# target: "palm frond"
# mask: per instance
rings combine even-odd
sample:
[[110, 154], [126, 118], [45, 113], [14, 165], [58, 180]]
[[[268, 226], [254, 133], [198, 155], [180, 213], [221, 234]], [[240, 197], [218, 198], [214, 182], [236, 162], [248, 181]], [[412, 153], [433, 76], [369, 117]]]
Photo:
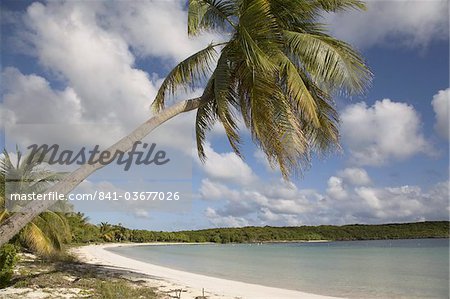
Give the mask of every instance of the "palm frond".
[[351, 9], [360, 10], [365, 10], [366, 8], [364, 1], [356, 0], [317, 0], [313, 1], [313, 3], [325, 11], [330, 12], [342, 11]]
[[189, 0], [188, 13], [188, 34], [191, 35], [197, 35], [199, 32], [200, 27], [200, 23], [202, 22], [203, 17], [206, 13], [208, 9], [208, 4], [201, 0]]
[[189, 0], [188, 17], [188, 34], [192, 36], [199, 34], [201, 30], [226, 30], [227, 26], [234, 26], [231, 19], [236, 10], [235, 1], [203, 0]]
[[163, 110], [167, 94], [174, 95], [178, 88], [182, 87], [186, 88], [189, 87], [193, 88], [195, 83], [199, 83], [203, 79], [211, 72], [210, 64], [213, 60], [216, 54], [215, 45], [211, 44], [205, 48], [192, 55], [174, 67], [172, 71], [167, 76], [160, 87], [152, 105], [156, 111]]
[[9, 214], [7, 210], [6, 209], [2, 209], [1, 211], [0, 209], [0, 223], [4, 221], [5, 219], [9, 217]]
[[293, 25], [300, 23], [308, 23], [312, 25], [317, 25], [315, 22], [317, 8], [317, 4], [312, 1], [296, 0], [284, 1], [286, 0], [270, 0], [270, 5], [272, 13], [275, 17], [279, 26], [283, 29], [287, 30], [293, 27]]
[[245, 56], [245, 60], [248, 66], [253, 68], [258, 71], [275, 72], [276, 66], [271, 60], [269, 55], [264, 51], [252, 37], [249, 33], [246, 28], [241, 28], [239, 38], [240, 36], [240, 41], [242, 50]]
[[248, 66], [256, 71], [271, 72], [276, 72], [276, 65], [271, 61], [270, 57], [279, 51], [281, 33], [279, 32], [277, 22], [270, 9], [270, 4], [268, 0], [254, 0], [256, 1], [243, 0], [241, 4], [239, 24], [237, 31], [232, 41], [238, 41], [239, 47], [239, 52], [242, 53]]
[[56, 249], [61, 250], [63, 244], [69, 242], [71, 237], [70, 227], [66, 218], [62, 214], [51, 211], [47, 211], [38, 216], [46, 223], [43, 223], [42, 227], [52, 241], [53, 244]]
[[272, 75], [260, 72], [253, 73], [251, 69], [247, 68], [245, 63], [242, 63], [238, 72], [239, 76], [238, 88], [240, 95], [240, 107], [245, 107], [246, 110], [241, 110], [245, 123], [252, 135], [253, 139], [267, 156], [268, 160], [271, 165], [278, 165], [284, 177], [287, 178], [298, 166], [307, 160], [307, 146], [305, 137], [302, 132], [297, 119], [293, 113], [288, 99], [278, 84], [277, 79], [272, 77]]
[[230, 144], [237, 155], [240, 155], [239, 145], [240, 141], [237, 124], [235, 120], [236, 116], [232, 107], [238, 106], [238, 101], [232, 83], [232, 75], [230, 67], [230, 62], [225, 51], [218, 60], [218, 64], [207, 85], [201, 98], [201, 102], [196, 117], [196, 130], [197, 148], [199, 157], [202, 161], [206, 160], [203, 146], [204, 144], [206, 132], [212, 128], [216, 121], [220, 121], [224, 128]]
[[239, 148], [240, 140], [237, 122], [235, 121], [236, 117], [233, 108], [237, 106], [237, 97], [234, 91], [234, 85], [232, 71], [230, 68], [232, 62], [228, 60], [227, 49], [224, 49], [220, 58], [219, 58], [217, 66], [214, 73], [214, 95], [217, 106], [217, 116], [224, 128], [230, 144], [235, 153], [240, 157], [240, 152]]
[[305, 84], [296, 67], [284, 54], [281, 54], [276, 57], [280, 64], [281, 68], [281, 79], [284, 83], [287, 96], [290, 97], [296, 107], [297, 111], [301, 111], [302, 114], [304, 114], [304, 118], [314, 126], [319, 126], [319, 122], [317, 110], [317, 105], [313, 97]]
[[203, 93], [201, 97], [201, 101], [199, 107], [197, 111], [195, 124], [196, 140], [198, 156], [203, 163], [206, 157], [204, 150], [204, 145], [206, 138], [206, 132], [210, 131], [213, 126], [217, 120], [217, 103], [214, 96], [214, 88], [215, 78], [214, 74], [213, 74], [207, 84]]
[[310, 75], [315, 83], [325, 88], [331, 93], [338, 91], [342, 91], [348, 94], [359, 94], [365, 92], [371, 81], [372, 75], [359, 53], [355, 51], [346, 43], [335, 39], [326, 35], [318, 35], [288, 31], [284, 31], [284, 35], [287, 41], [286, 45], [289, 51], [298, 59], [301, 64]]
[[41, 255], [48, 255], [52, 253], [54, 249], [50, 240], [40, 228], [34, 223], [30, 222], [22, 231], [19, 237], [22, 243], [28, 247], [33, 251]]
[[309, 146], [318, 154], [327, 153], [335, 149], [339, 149], [339, 135], [338, 126], [339, 120], [338, 113], [335, 108], [335, 106], [329, 94], [326, 93], [311, 81], [307, 77], [304, 73], [300, 72], [299, 73], [305, 83], [307, 88], [310, 92], [316, 102], [319, 122], [319, 126], [313, 126], [308, 120], [300, 118], [300, 121], [303, 131], [307, 137]]

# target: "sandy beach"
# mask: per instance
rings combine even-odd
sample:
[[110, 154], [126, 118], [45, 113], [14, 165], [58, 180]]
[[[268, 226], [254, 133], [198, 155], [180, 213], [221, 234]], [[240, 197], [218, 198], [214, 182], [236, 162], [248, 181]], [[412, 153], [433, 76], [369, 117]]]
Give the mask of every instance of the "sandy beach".
[[291, 298], [314, 299], [338, 298], [307, 293], [298, 291], [276, 288], [206, 276], [168, 268], [147, 263], [128, 258], [111, 252], [105, 249], [110, 247], [125, 246], [148, 245], [163, 245], [156, 243], [150, 243], [148, 244], [111, 244], [91, 245], [74, 248], [70, 251], [74, 254], [82, 261], [86, 263], [100, 265], [113, 271], [127, 271], [125, 275], [131, 279], [143, 279], [155, 286], [161, 291], [171, 295], [175, 294], [177, 290], [183, 290], [181, 298], [195, 298], [202, 295], [202, 289], [208, 298], [217, 298], [230, 299], [234, 298], [257, 299], [266, 298], [287, 299]]

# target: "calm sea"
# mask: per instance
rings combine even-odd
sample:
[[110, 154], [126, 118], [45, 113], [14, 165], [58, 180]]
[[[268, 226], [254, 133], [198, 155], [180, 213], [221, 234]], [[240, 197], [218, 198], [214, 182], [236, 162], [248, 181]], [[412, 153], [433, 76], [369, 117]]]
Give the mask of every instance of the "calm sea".
[[107, 249], [118, 254], [139, 260], [176, 269], [222, 278], [319, 294], [339, 296], [350, 298], [449, 298], [449, 239], [415, 239], [410, 240], [357, 241], [345, 242], [265, 244], [193, 245], [174, 245], [123, 247]]

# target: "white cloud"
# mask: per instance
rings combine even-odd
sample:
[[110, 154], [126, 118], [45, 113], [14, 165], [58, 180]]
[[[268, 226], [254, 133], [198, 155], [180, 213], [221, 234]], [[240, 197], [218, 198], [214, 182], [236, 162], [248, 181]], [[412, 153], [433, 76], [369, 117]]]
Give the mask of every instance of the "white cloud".
[[349, 188], [356, 186], [366, 186], [371, 184], [371, 180], [368, 174], [365, 169], [361, 168], [346, 168], [346, 169], [338, 171], [337, 176], [331, 176], [328, 180], [328, 186], [326, 190], [327, 195], [331, 198], [337, 200], [344, 200], [348, 199], [349, 195]]
[[13, 149], [17, 143], [20, 146], [27, 146], [31, 144], [52, 144], [57, 143], [64, 147], [68, 147], [84, 145], [98, 144], [102, 146], [108, 146], [126, 134], [130, 129], [117, 118], [115, 123], [94, 122], [85, 116], [86, 107], [84, 99], [80, 97], [72, 87], [67, 87], [61, 90], [53, 89], [48, 81], [44, 78], [35, 74], [25, 75], [15, 68], [9, 67], [1, 73], [1, 78], [5, 85], [3, 92], [3, 101], [0, 105], [0, 114], [2, 114], [2, 124], [6, 129], [5, 143]]
[[342, 178], [341, 178], [333, 176], [329, 178], [328, 183], [328, 187], [326, 191], [329, 196], [333, 198], [338, 200], [347, 198], [348, 195], [346, 190], [344, 189], [343, 182]]
[[[314, 190], [300, 190], [294, 184], [281, 181], [268, 183], [261, 180], [241, 189], [235, 189], [212, 180], [204, 180], [201, 187], [203, 199], [211, 204], [205, 215], [214, 225], [229, 226], [256, 225], [299, 225], [365, 223], [378, 223], [415, 221], [447, 219], [449, 210], [449, 181], [436, 184], [427, 190], [423, 190], [417, 186], [370, 187], [371, 181], [364, 169], [346, 169], [338, 172], [338, 176], [329, 177], [326, 195]], [[355, 173], [364, 173], [364, 180], [352, 178]]]
[[449, 139], [449, 111], [450, 91], [450, 87], [445, 90], [440, 90], [437, 94], [433, 96], [432, 102], [433, 110], [434, 110], [436, 119], [435, 128], [439, 135], [445, 139]]
[[[185, 22], [186, 14], [180, 2], [166, 2], [156, 1], [152, 3], [139, 1], [135, 3], [108, 2], [100, 1], [90, 3], [70, 2], [62, 2], [34, 3], [28, 7], [23, 17], [24, 23], [18, 23], [17, 38], [23, 38], [23, 43], [29, 46], [26, 53], [34, 56], [45, 69], [45, 76], [33, 74], [26, 75], [13, 68], [6, 69], [2, 75], [2, 81], [8, 83], [3, 96], [4, 103], [1, 104], [2, 122], [7, 124], [26, 123], [90, 124], [92, 129], [76, 134], [66, 134], [65, 138], [76, 143], [83, 143], [87, 138], [96, 144], [109, 145], [128, 133], [151, 116], [150, 106], [161, 80], [156, 74], [150, 75], [135, 66], [135, 56], [131, 49], [141, 48], [130, 35], [132, 30], [120, 30], [120, 25], [137, 30], [146, 10], [151, 10], [154, 15], [167, 15], [173, 13], [176, 18], [172, 25], [168, 24], [164, 26], [168, 31], [166, 35], [172, 38], [186, 33], [179, 23]], [[184, 150], [186, 155], [190, 155], [192, 141], [193, 119], [191, 114], [178, 117], [162, 127], [156, 139], [159, 144], [166, 144]], [[148, 49], [141, 55], [162, 56], [175, 62], [181, 54], [180, 49], [189, 51], [202, 46], [205, 40], [178, 39], [164, 52]], [[149, 31], [147, 37], [141, 39], [150, 44], [159, 44], [160, 36], [155, 36], [155, 20], [149, 20], [151, 26], [141, 25], [139, 34], [144, 35]], [[115, 14], [120, 12], [113, 25], [109, 23]], [[133, 10], [136, 14], [136, 20], [130, 17]], [[165, 35], [160, 27], [158, 33]]]
[[218, 41], [223, 37], [209, 33], [203, 34], [197, 38], [190, 38], [187, 34], [187, 23], [186, 2], [181, 0], [163, 1], [158, 0], [154, 1], [110, 2], [105, 2], [104, 8], [98, 10], [100, 17], [103, 26], [116, 32], [122, 36], [139, 56], [147, 56], [164, 58], [176, 61], [182, 60], [202, 48], [213, 40]]
[[347, 168], [338, 172], [338, 176], [343, 179], [350, 184], [355, 185], [367, 185], [371, 183], [370, 177], [369, 176], [365, 169], [359, 168]]
[[7, 128], [5, 139], [7, 146], [14, 148], [16, 144], [20, 145], [37, 143], [41, 144], [46, 143], [50, 144], [58, 143], [62, 146], [66, 145], [93, 144], [108, 145], [113, 141], [124, 135], [122, 125], [113, 126], [95, 125], [84, 117], [84, 110], [83, 101], [71, 86], [60, 90], [53, 89], [48, 81], [44, 78], [35, 74], [25, 75], [15, 68], [9, 66], [1, 74], [1, 78], [4, 85], [2, 101], [0, 105], [0, 112], [2, 116], [2, 125]]
[[300, 218], [296, 215], [286, 214], [278, 214], [271, 211], [270, 209], [266, 208], [262, 208], [258, 216], [259, 219], [267, 223], [279, 223], [288, 226], [298, 226], [304, 224]]
[[96, 5], [83, 5], [78, 2], [74, 3], [63, 3], [52, 2], [45, 5], [36, 2], [27, 9], [27, 21], [30, 31], [29, 37], [34, 47], [36, 56], [41, 64], [65, 81], [77, 94], [82, 102], [84, 119], [96, 122], [112, 123], [117, 122], [130, 126], [135, 125], [137, 121], [143, 121], [149, 113], [149, 105], [156, 90], [147, 73], [133, 67], [134, 57], [129, 50], [126, 41], [120, 36], [105, 30], [98, 26], [95, 11]]
[[133, 213], [136, 217], [141, 218], [147, 219], [150, 218], [150, 215], [148, 211], [140, 209], [135, 209]]
[[[378, 223], [382, 222], [411, 221], [418, 221], [421, 219], [446, 219], [449, 208], [449, 188], [448, 181], [439, 183], [431, 187], [426, 192], [417, 186], [374, 187], [370, 187], [363, 184], [341, 184], [342, 192], [337, 194], [327, 193], [329, 197], [327, 203], [329, 208], [346, 221], [359, 222], [369, 222]], [[366, 183], [370, 184], [371, 180], [368, 176]], [[345, 170], [338, 173], [345, 176]]]
[[355, 191], [358, 197], [362, 199], [369, 207], [375, 210], [379, 210], [381, 208], [379, 199], [375, 193], [375, 190], [371, 188], [364, 187], [360, 187], [355, 189]]
[[218, 200], [224, 198], [236, 198], [239, 196], [239, 192], [229, 189], [226, 185], [216, 182], [214, 182], [208, 179], [203, 179], [202, 182], [200, 189], [200, 194], [204, 200]]
[[197, 160], [203, 170], [204, 170], [208, 177], [222, 181], [231, 182], [243, 185], [248, 184], [254, 181], [256, 177], [251, 168], [239, 157], [234, 153], [230, 152], [224, 153], [216, 153], [209, 143], [206, 143], [204, 148], [207, 159], [205, 163], [202, 164], [197, 158]]
[[215, 210], [211, 208], [207, 208], [205, 212], [205, 214], [213, 225], [217, 227], [239, 227], [246, 226], [250, 225], [249, 221], [246, 219], [242, 217], [228, 216], [223, 217], [218, 215], [216, 211]]
[[[264, 224], [281, 225], [296, 225], [301, 224], [304, 219], [298, 215], [306, 215], [313, 211], [311, 201], [316, 201], [320, 199], [320, 195], [313, 190], [298, 190], [294, 184], [285, 182], [281, 180], [265, 184], [262, 182], [255, 183], [241, 189], [233, 189], [228, 186], [209, 180], [203, 180], [201, 189], [204, 191], [209, 190], [220, 190], [219, 196], [214, 196], [214, 201], [222, 200], [223, 205], [218, 208], [209, 208], [207, 213], [205, 214], [213, 224], [226, 220], [221, 224], [231, 223], [231, 219], [247, 219], [247, 225], [260, 225]], [[213, 196], [203, 192], [201, 197], [205, 200], [211, 200]], [[219, 185], [213, 189], [210, 185]]]
[[355, 11], [327, 15], [325, 21], [330, 23], [330, 31], [338, 37], [343, 39], [360, 48], [365, 48], [377, 45], [391, 46], [397, 46], [402, 45], [410, 47], [419, 46], [426, 46], [431, 40], [442, 40], [448, 38], [448, 1], [440, 0], [425, 0], [421, 1], [411, 0], [385, 1], [371, 0], [367, 2], [368, 9], [365, 12]]
[[[426, 219], [428, 215], [441, 215], [440, 218], [442, 218], [443, 212], [448, 211], [448, 203], [441, 200], [448, 195], [448, 190], [442, 190], [442, 193], [438, 195], [438, 198], [431, 198], [429, 192], [423, 192], [418, 186], [401, 186], [399, 187], [377, 188], [360, 187], [355, 189], [356, 196], [362, 199], [366, 206], [362, 206], [361, 211], [362, 215], [366, 214], [370, 217], [379, 219], [381, 221], [406, 221], [404, 220], [415, 221], [424, 218]], [[444, 211], [439, 211], [434, 206], [431, 210], [429, 206], [433, 200], [439, 200], [439, 205]], [[432, 187], [431, 192], [439, 186]]]
[[75, 122], [79, 121], [81, 117], [82, 109], [79, 98], [72, 88], [68, 87], [60, 91], [54, 91], [46, 79], [36, 75], [23, 75], [17, 68], [7, 67], [2, 74], [2, 80], [4, 88], [3, 103], [0, 103], [0, 107], [4, 112], [8, 121], [3, 123], [5, 125], [10, 125], [16, 122], [25, 123], [56, 123]]
[[343, 142], [349, 148], [352, 161], [359, 165], [381, 165], [386, 163], [392, 159], [405, 159], [419, 153], [433, 154], [432, 148], [422, 134], [420, 117], [414, 108], [406, 103], [394, 102], [388, 99], [376, 102], [373, 106], [369, 107], [363, 102], [349, 106], [341, 112]]

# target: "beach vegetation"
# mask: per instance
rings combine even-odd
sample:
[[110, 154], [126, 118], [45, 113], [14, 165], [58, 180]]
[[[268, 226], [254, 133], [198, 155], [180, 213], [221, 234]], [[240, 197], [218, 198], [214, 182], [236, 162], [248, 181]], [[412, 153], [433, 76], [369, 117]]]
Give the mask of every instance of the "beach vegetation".
[[4, 288], [9, 285], [13, 274], [13, 270], [17, 260], [17, 249], [14, 245], [10, 244], [6, 244], [0, 248], [0, 288]]
[[[0, 223], [4, 222], [14, 214], [7, 209], [6, 202], [6, 188], [9, 194], [16, 194], [43, 193], [53, 183], [62, 179], [65, 174], [50, 171], [42, 167], [42, 161], [36, 156], [31, 159], [29, 155], [23, 156], [21, 152], [17, 150], [14, 158], [5, 150], [0, 158], [0, 185], [2, 186], [0, 190]], [[37, 216], [18, 233], [11, 241], [11, 242], [24, 247], [32, 251], [42, 255], [50, 255], [62, 250], [64, 244], [70, 242], [70, 227], [63, 212], [46, 211]], [[58, 203], [60, 209], [67, 209], [64, 202]]]
[[[92, 227], [90, 231], [98, 234], [91, 234], [89, 238], [83, 238], [75, 237], [78, 243], [103, 242], [133, 242], [137, 243], [152, 242], [158, 242], [221, 243], [281, 242], [292, 241], [318, 241], [322, 240], [339, 241], [364, 240], [401, 239], [426, 238], [449, 238], [450, 225], [448, 221], [426, 221], [428, 222], [383, 224], [377, 225], [365, 225], [359, 224], [338, 226], [332, 225], [309, 226], [275, 227], [268, 226], [260, 227], [219, 228], [198, 230], [167, 232], [146, 230], [128, 229], [120, 225], [107, 224], [113, 229], [120, 229], [120, 237], [104, 238], [101, 228], [105, 223], [97, 225], [82, 223], [82, 227], [88, 225]], [[73, 222], [72, 231], [82, 231], [76, 227], [80, 222]], [[77, 213], [78, 217], [84, 218], [83, 213]]]
[[[111, 299], [134, 298], [152, 299], [161, 298], [157, 293], [155, 288], [147, 285], [144, 280], [133, 281], [121, 276], [122, 273], [111, 271], [104, 267], [81, 263], [72, 257], [67, 256], [62, 259], [43, 259], [40, 257], [32, 257], [28, 256], [20, 260], [17, 265], [21, 270], [25, 269], [28, 271], [19, 271], [13, 277], [10, 283], [12, 288], [27, 288], [32, 294], [33, 290], [30, 286], [37, 288], [43, 293], [48, 293], [49, 297], [54, 297], [56, 293], [60, 297], [73, 298], [107, 298]], [[22, 298], [20, 296], [12, 298]]]

